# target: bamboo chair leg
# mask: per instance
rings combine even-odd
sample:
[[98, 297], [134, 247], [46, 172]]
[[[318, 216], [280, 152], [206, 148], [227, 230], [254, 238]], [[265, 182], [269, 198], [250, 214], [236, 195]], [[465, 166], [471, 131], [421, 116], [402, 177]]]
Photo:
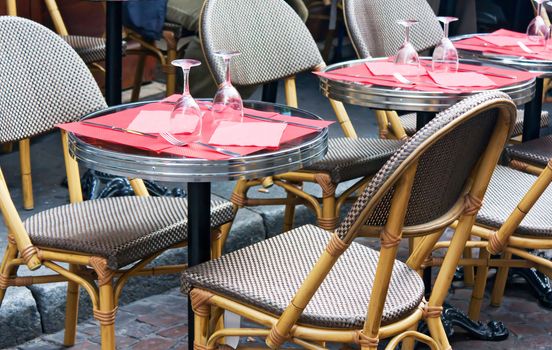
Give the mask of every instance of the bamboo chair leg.
[[[465, 285], [469, 287], [473, 286], [475, 282], [474, 281], [475, 277], [474, 266], [464, 266], [464, 281]], [[465, 249], [464, 247], [463, 257], [466, 259], [470, 259], [473, 257], [472, 250], [471, 248], [466, 247]]]
[[376, 110], [375, 113], [379, 131], [379, 137], [383, 139], [385, 139], [389, 138], [389, 122], [386, 115], [385, 111], [381, 110]]
[[113, 314], [112, 320], [100, 321], [101, 345], [101, 350], [115, 350], [115, 314], [114, 292], [112, 280], [100, 286], [99, 290], [100, 294], [100, 312], [107, 314]]
[[331, 231], [335, 229], [338, 223], [338, 214], [336, 211], [336, 204], [335, 191], [332, 195], [328, 195], [323, 197], [322, 202], [322, 217], [318, 219], [319, 226], [327, 230]]
[[[509, 267], [506, 266], [498, 268], [496, 276], [491, 295], [491, 305], [497, 307], [501, 305], [502, 300], [504, 293], [508, 276]], [[510, 252], [505, 252], [502, 257], [504, 259], [511, 259], [512, 255]]]
[[[475, 277], [475, 284], [472, 293], [468, 314], [469, 318], [475, 321], [479, 320], [481, 308], [485, 290], [488, 272], [489, 268], [488, 265], [477, 266], [477, 274]], [[486, 260], [489, 256], [488, 252], [485, 248], [481, 248], [479, 252], [479, 258]]]
[[296, 197], [295, 195], [289, 192], [287, 192], [287, 199], [285, 207], [284, 218], [284, 223], [283, 228], [284, 232], [286, 232], [292, 229], [294, 224], [295, 210], [295, 205], [294, 200], [295, 202]]
[[145, 51], [141, 51], [139, 55], [139, 58], [135, 73], [133, 89], [132, 88], [131, 102], [135, 102], [139, 100], [139, 97], [143, 80], [143, 78], [145, 63], [147, 55]]
[[[79, 284], [69, 280], [67, 290], [66, 311], [64, 341], [64, 346], [73, 346], [75, 343], [77, 327], [78, 316], [79, 298]], [[78, 273], [78, 266], [71, 264], [69, 268], [71, 272]]]
[[[13, 242], [9, 242], [7, 247], [2, 261], [2, 265], [0, 267], [0, 308], [4, 298], [8, 287], [7, 284], [7, 280], [14, 272], [13, 268], [8, 269], [7, 266], [8, 262], [16, 258], [18, 253], [17, 246]], [[5, 280], [5, 283], [1, 282]]]
[[31, 166], [30, 143], [30, 139], [24, 139], [19, 142], [20, 163], [21, 171], [21, 175], [23, 198], [23, 205], [24, 209], [29, 210], [34, 209], [34, 204], [32, 183]]
[[[401, 344], [401, 350], [414, 350], [415, 344], [415, 338], [411, 337], [405, 337]], [[416, 332], [417, 330], [417, 324], [414, 324], [409, 330], [409, 331]]]
[[175, 93], [176, 83], [176, 70], [174, 66], [170, 63], [177, 58], [177, 43], [173, 33], [169, 31], [164, 31], [163, 36], [167, 44], [166, 71], [166, 96], [169, 96]]

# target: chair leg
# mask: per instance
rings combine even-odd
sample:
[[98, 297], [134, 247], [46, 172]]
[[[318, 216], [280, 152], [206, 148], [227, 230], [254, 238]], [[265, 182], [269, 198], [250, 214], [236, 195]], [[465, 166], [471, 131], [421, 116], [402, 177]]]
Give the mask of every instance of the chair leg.
[[[468, 314], [469, 318], [475, 321], [479, 320], [481, 308], [485, 290], [488, 272], [489, 268], [488, 265], [477, 266], [477, 273], [475, 277], [475, 284], [472, 293]], [[489, 257], [489, 253], [485, 248], [481, 248], [479, 254], [479, 259], [485, 260]]]
[[[464, 282], [466, 286], [470, 287], [474, 285], [475, 272], [474, 271], [474, 266], [464, 266]], [[464, 247], [463, 257], [466, 259], [471, 259], [473, 255], [472, 254], [472, 249], [467, 247], [465, 249]]]
[[29, 210], [34, 209], [34, 204], [32, 183], [31, 168], [30, 143], [30, 139], [24, 139], [19, 142], [20, 161], [21, 173], [22, 188], [23, 196], [23, 205], [24, 209]]
[[111, 278], [109, 281], [101, 285], [99, 289], [100, 295], [100, 309], [98, 315], [100, 319], [101, 347], [102, 350], [115, 350], [115, 318], [116, 310], [114, 300], [114, 292]]
[[[401, 343], [401, 350], [414, 350], [415, 344], [415, 338], [411, 337], [406, 337]], [[416, 322], [416, 324], [412, 326], [409, 330], [412, 331], [417, 331], [417, 327], [418, 325]]]
[[178, 44], [173, 32], [167, 31], [163, 31], [163, 37], [167, 44], [167, 48], [166, 65], [165, 69], [166, 73], [166, 96], [169, 96], [175, 93], [176, 83], [176, 70], [174, 66], [170, 63], [177, 58], [177, 44]]
[[296, 197], [293, 193], [287, 192], [287, 199], [285, 207], [284, 216], [284, 223], [283, 228], [284, 232], [286, 232], [292, 229], [294, 224], [295, 210], [295, 201]]
[[141, 92], [141, 87], [143, 79], [144, 70], [146, 58], [147, 57], [146, 52], [142, 51], [141, 51], [139, 55], [138, 63], [136, 68], [133, 87], [132, 92], [131, 98], [131, 102], [135, 102], [139, 100], [140, 90]]
[[7, 142], [9, 143], [4, 143], [0, 145], [0, 153], [11, 153], [13, 150], [13, 143], [11, 142]]
[[8, 285], [8, 281], [11, 275], [15, 272], [13, 268], [8, 268], [7, 266], [9, 262], [17, 257], [18, 252], [17, 247], [13, 241], [13, 240], [9, 239], [8, 245], [5, 252], [4, 256], [2, 260], [2, 264], [0, 267], [0, 308], [4, 299]]
[[[65, 325], [64, 346], [73, 346], [75, 343], [77, 327], [78, 316], [79, 298], [79, 284], [75, 282], [69, 281], [67, 289], [66, 312]], [[71, 264], [69, 268], [71, 272], [77, 272], [79, 266]]]
[[[497, 307], [501, 304], [505, 289], [509, 271], [509, 267], [505, 266], [499, 268], [496, 275], [491, 296], [491, 305]], [[503, 254], [502, 258], [506, 260], [512, 258], [512, 254], [508, 252]]]

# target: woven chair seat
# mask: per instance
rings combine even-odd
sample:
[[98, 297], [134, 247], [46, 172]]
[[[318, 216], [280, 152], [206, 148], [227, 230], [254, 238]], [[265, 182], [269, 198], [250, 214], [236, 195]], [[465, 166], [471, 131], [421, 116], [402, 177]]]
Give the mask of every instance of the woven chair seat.
[[[494, 172], [491, 181], [484, 198], [483, 205], [478, 214], [477, 219], [478, 223], [489, 227], [498, 228], [503, 224], [516, 207], [520, 201], [537, 179], [536, 176], [528, 174], [503, 166], [498, 166]], [[520, 235], [539, 237], [552, 237], [552, 217], [551, 213], [552, 203], [552, 188], [548, 188], [539, 199], [523, 220], [515, 232]]]
[[[192, 286], [208, 290], [279, 316], [287, 306], [326, 246], [330, 237], [329, 232], [312, 225], [306, 225], [225, 255], [218, 259], [189, 268], [182, 275], [183, 291], [187, 291]], [[353, 242], [339, 259], [302, 314], [299, 323], [332, 328], [362, 328], [371, 294], [379, 253], [365, 246]], [[413, 312], [422, 301], [424, 290], [423, 282], [418, 274], [397, 260], [394, 265], [389, 290], [382, 317], [382, 323], [387, 324], [403, 318]]]
[[542, 166], [542, 167], [546, 166], [549, 160], [552, 159], [552, 135], [548, 135], [534, 140], [518, 144], [512, 145], [506, 148], [506, 152], [510, 159], [519, 160], [524, 162]]
[[[416, 113], [409, 113], [404, 115], [400, 116], [401, 121], [407, 135], [413, 135], [416, 131]], [[517, 111], [517, 117], [512, 133], [512, 137], [518, 136], [522, 134], [523, 126], [523, 117], [524, 111], [519, 109]], [[549, 116], [548, 111], [543, 111], [541, 115], [541, 128], [548, 127], [549, 123]]]
[[329, 173], [333, 183], [337, 183], [369, 175], [375, 174], [405, 141], [395, 140], [387, 140], [371, 138], [361, 138], [357, 139], [345, 138], [330, 138], [328, 142], [328, 151], [326, 155], [322, 160], [311, 165], [304, 169], [309, 170], [320, 171]]
[[[93, 200], [56, 207], [36, 214], [28, 218], [24, 223], [33, 244], [41, 247], [74, 251], [107, 258], [110, 269], [116, 269], [164, 250], [187, 239], [187, 200], [182, 198], [164, 197], [142, 197], [128, 196]], [[222, 200], [212, 200], [211, 205], [211, 227], [215, 228], [234, 219], [232, 203]]]
[[[97, 37], [74, 35], [62, 36], [62, 38], [74, 49], [84, 62], [88, 64], [105, 60], [106, 54], [106, 40], [101, 37]], [[126, 44], [124, 41], [123, 44], [122, 53], [124, 54], [126, 50]]]

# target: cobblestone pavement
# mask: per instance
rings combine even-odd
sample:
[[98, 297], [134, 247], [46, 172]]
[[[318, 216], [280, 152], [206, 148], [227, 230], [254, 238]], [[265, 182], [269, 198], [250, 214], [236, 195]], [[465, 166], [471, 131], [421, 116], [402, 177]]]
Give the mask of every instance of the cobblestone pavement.
[[[187, 298], [174, 288], [167, 293], [153, 296], [121, 307], [118, 313], [116, 323], [116, 332], [118, 349], [133, 350], [166, 350], [187, 349], [188, 322], [186, 316]], [[457, 330], [450, 342], [454, 350], [503, 349], [533, 349], [552, 350], [552, 328], [549, 323], [552, 318], [552, 311], [541, 308], [533, 299], [529, 291], [520, 286], [514, 285], [509, 288], [502, 306], [498, 308], [490, 307], [486, 298], [482, 312], [482, 320], [499, 320], [505, 323], [511, 334], [507, 340], [499, 342], [474, 341], [467, 338], [461, 330]], [[98, 325], [93, 319], [79, 324], [77, 344], [69, 349], [99, 349], [100, 338]], [[62, 346], [63, 332], [43, 336], [11, 350], [26, 350], [67, 349]], [[466, 288], [457, 288], [449, 296], [449, 302], [465, 311], [472, 291]], [[335, 345], [330, 347], [338, 350], [341, 346]], [[248, 339], [255, 342], [260, 341]]]

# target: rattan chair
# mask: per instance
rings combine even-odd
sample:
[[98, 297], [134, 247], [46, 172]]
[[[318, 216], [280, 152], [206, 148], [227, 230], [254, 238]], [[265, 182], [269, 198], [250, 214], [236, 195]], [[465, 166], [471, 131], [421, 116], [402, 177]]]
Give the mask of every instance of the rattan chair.
[[[105, 39], [100, 37], [95, 37], [75, 35], [69, 35], [58, 8], [55, 0], [44, 0], [57, 32], [78, 54], [84, 62], [88, 65], [90, 69], [100, 71], [105, 74], [105, 69], [97, 62], [104, 61], [106, 49]], [[34, 205], [30, 156], [30, 139], [23, 139], [19, 141], [19, 148], [21, 172], [23, 196], [23, 207], [28, 210], [33, 209]], [[11, 16], [17, 16], [16, 0], [7, 0], [7, 13]]]
[[[214, 350], [223, 336], [264, 336], [269, 348], [278, 348], [287, 340], [308, 349], [325, 349], [325, 342], [357, 343], [363, 349], [376, 349], [381, 339], [392, 338], [386, 349], [395, 349], [399, 342], [414, 338], [427, 344], [433, 349], [451, 349], [440, 318], [443, 302], [448, 292], [457, 263], [468, 238], [490, 178], [515, 120], [515, 107], [507, 95], [499, 92], [487, 92], [465, 99], [437, 116], [403, 145], [374, 177], [335, 232], [331, 233], [314, 226], [306, 225], [200, 265], [190, 268], [182, 274], [183, 292], [189, 292], [195, 316], [195, 350]], [[423, 301], [424, 289], [422, 280], [416, 271], [420, 265], [407, 265], [396, 260], [398, 245], [403, 237], [422, 236], [448, 225], [457, 219], [459, 223], [428, 302]], [[226, 328], [211, 332], [223, 310], [228, 310], [258, 324], [261, 328]], [[352, 241], [364, 231], [380, 232], [381, 248], [380, 253]], [[428, 322], [431, 338], [417, 332], [418, 322], [424, 319]]]
[[525, 172], [539, 176], [547, 165], [549, 160], [552, 159], [552, 135], [548, 135], [527, 142], [511, 145], [506, 148], [506, 153], [508, 157], [510, 167]]
[[[284, 79], [286, 103], [292, 107], [298, 107], [298, 101], [295, 82], [295, 74], [320, 69], [325, 66], [317, 46], [306, 26], [293, 10], [282, 0], [240, 0], [231, 2], [220, 0], [207, 0], [204, 4], [200, 25], [200, 38], [205, 57], [214, 79], [218, 84], [224, 81], [224, 72], [222, 62], [214, 55], [215, 51], [222, 49], [238, 50], [242, 54], [232, 60], [232, 81], [235, 86], [251, 86]], [[277, 205], [286, 204], [284, 223], [284, 229], [289, 230], [293, 224], [295, 205], [304, 204], [314, 210], [319, 225], [326, 229], [334, 229], [338, 222], [339, 210], [346, 199], [367, 181], [366, 176], [373, 175], [402, 143], [402, 141], [358, 138], [343, 105], [339, 101], [329, 100], [347, 138], [334, 138], [329, 140], [329, 151], [325, 158], [301, 171], [277, 175], [270, 178], [247, 181], [238, 181], [230, 200], [238, 207], [258, 205]], [[248, 198], [247, 193], [250, 188], [267, 182], [275, 184], [287, 190], [287, 198]], [[323, 198], [319, 199], [301, 189], [302, 182], [313, 182], [322, 188]], [[358, 178], [362, 178], [337, 198], [336, 189], [338, 183]]]
[[[0, 306], [8, 286], [26, 286], [37, 283], [68, 282], [65, 345], [74, 345], [75, 338], [79, 290], [80, 285], [90, 294], [96, 319], [100, 320], [103, 349], [114, 349], [114, 321], [118, 299], [127, 280], [132, 276], [182, 272], [184, 265], [162, 266], [147, 270], [146, 265], [168, 248], [185, 246], [187, 237], [187, 199], [167, 197], [149, 197], [142, 181], [134, 178], [131, 182], [138, 196], [100, 199], [82, 202], [78, 163], [69, 154], [67, 133], [61, 132], [71, 204], [42, 211], [22, 222], [11, 199], [3, 177], [0, 172], [0, 208], [8, 230], [8, 245], [0, 267]], [[53, 130], [56, 124], [78, 120], [82, 116], [106, 107], [103, 97], [89, 70], [76, 53], [58, 35], [37, 23], [22, 18], [2, 16], [0, 20], [0, 55], [4, 63], [0, 66], [0, 83], [3, 92], [0, 98], [0, 142], [20, 141]], [[231, 202], [217, 200], [212, 202], [213, 256], [220, 256], [221, 233], [229, 230], [234, 215]], [[32, 270], [44, 266], [57, 273], [53, 275], [18, 277], [17, 272], [20, 265], [25, 265]], [[62, 267], [59, 263], [69, 263], [69, 268]], [[27, 43], [32, 39], [34, 43], [30, 48]]]
[[[430, 49], [439, 43], [444, 34], [434, 12], [426, 0], [409, 0], [397, 2], [391, 2], [384, 0], [343, 0], [344, 8], [345, 23], [354, 48], [359, 58], [381, 57], [394, 56], [404, 40], [404, 34], [396, 22], [399, 20], [409, 18], [416, 19], [420, 22], [412, 28], [410, 40], [416, 49], [420, 52]], [[378, 114], [381, 137], [388, 137], [401, 138], [405, 135], [413, 135], [416, 131], [416, 113], [410, 113], [403, 115], [397, 120], [397, 113], [387, 111], [387, 114]], [[522, 134], [523, 124], [523, 110], [518, 110], [516, 122], [512, 136], [516, 137]], [[548, 111], [543, 111], [541, 118], [541, 127], [547, 127], [549, 123]]]

